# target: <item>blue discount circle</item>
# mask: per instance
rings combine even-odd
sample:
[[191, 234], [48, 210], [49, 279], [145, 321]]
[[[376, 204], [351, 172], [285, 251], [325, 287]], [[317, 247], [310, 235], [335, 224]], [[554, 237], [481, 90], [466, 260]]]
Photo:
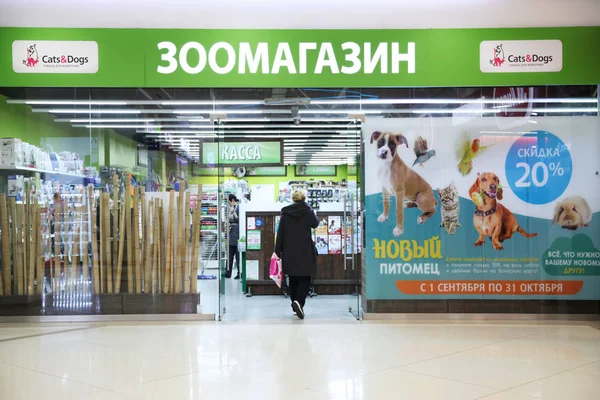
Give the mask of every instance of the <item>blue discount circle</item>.
[[532, 131], [516, 140], [508, 152], [505, 165], [506, 174], [511, 190], [522, 200], [531, 204], [547, 204], [557, 199], [566, 189], [570, 181], [572, 173], [572, 161], [569, 150], [562, 140], [550, 132], [542, 131]]

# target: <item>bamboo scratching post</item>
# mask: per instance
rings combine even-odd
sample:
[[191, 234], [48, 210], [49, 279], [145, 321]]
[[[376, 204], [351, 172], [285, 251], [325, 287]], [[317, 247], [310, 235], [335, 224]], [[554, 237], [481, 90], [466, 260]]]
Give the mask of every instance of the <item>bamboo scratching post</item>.
[[27, 295], [33, 293], [32, 287], [33, 283], [29, 276], [29, 258], [30, 254], [29, 250], [30, 246], [31, 230], [31, 226], [30, 222], [31, 212], [30, 195], [28, 190], [26, 190], [25, 195], [25, 201], [23, 205], [24, 209], [23, 245], [23, 250], [24, 254], [23, 261], [25, 278], [27, 282], [27, 285], [25, 289]]
[[119, 191], [118, 177], [114, 176], [112, 193], [105, 192], [95, 196], [92, 185], [84, 189], [82, 202], [72, 201], [75, 196], [55, 197], [50, 203], [40, 204], [37, 197], [27, 189], [22, 202], [0, 194], [0, 238], [2, 251], [0, 265], [0, 296], [53, 294], [56, 299], [64, 295], [68, 300], [84, 294], [177, 294], [196, 293], [199, 253], [201, 201], [201, 186], [197, 200], [192, 205], [192, 196], [184, 191], [182, 183], [179, 193], [171, 191], [167, 198], [146, 193], [143, 187], [132, 187], [129, 177], [125, 182], [125, 190]]
[[154, 238], [152, 225], [154, 208], [154, 198], [149, 201], [148, 207], [145, 206], [145, 195], [142, 201], [144, 212], [144, 242], [144, 293], [151, 293], [153, 280], [152, 268], [153, 242]]
[[131, 202], [131, 183], [127, 177], [125, 188], [124, 199], [124, 211], [126, 216], [125, 225], [126, 246], [127, 250], [127, 256], [126, 258], [127, 262], [126, 266], [127, 274], [127, 292], [131, 294], [133, 291], [133, 286], [134, 282], [133, 277], [133, 266], [132, 261], [133, 243], [132, 239]]
[[2, 294], [7, 295], [11, 295], [11, 258], [10, 243], [9, 220], [6, 198], [2, 193], [0, 196], [0, 221], [2, 232], [1, 238], [2, 240]]
[[190, 273], [191, 273], [191, 284], [190, 293], [197, 293], [197, 276], [198, 266], [199, 252], [200, 248], [199, 245], [199, 241], [201, 229], [200, 220], [201, 222], [202, 198], [202, 185], [199, 185], [197, 198], [196, 205], [193, 215], [193, 222], [191, 243], [192, 249], [192, 265]]
[[[29, 203], [28, 212], [30, 216], [31, 226], [26, 227], [28, 233], [28, 237], [32, 240], [27, 240], [29, 248], [28, 269], [28, 294], [30, 295], [34, 294], [34, 290], [35, 268], [36, 267], [35, 260], [36, 259], [35, 250], [37, 248], [37, 244], [35, 242], [36, 230], [37, 222], [36, 218], [37, 214], [34, 210]], [[37, 208], [38, 204], [36, 199], [33, 205]]]
[[160, 293], [160, 277], [159, 273], [160, 257], [160, 234], [159, 236], [160, 228], [160, 200], [156, 199], [154, 206], [154, 211], [153, 242], [153, 252], [154, 256], [152, 262], [152, 293]]
[[41, 209], [38, 204], [37, 198], [35, 202], [36, 222], [36, 236], [35, 234], [36, 248], [35, 260], [37, 281], [36, 290], [36, 294], [43, 295], [45, 278], [43, 260], [45, 259], [42, 250], [43, 250], [42, 241], [42, 226], [41, 228], [42, 218]]
[[[112, 220], [113, 232], [116, 232], [119, 217], [118, 213], [119, 205], [119, 182], [118, 175], [114, 173], [113, 178], [113, 209]], [[111, 251], [113, 255], [116, 255], [118, 251], [118, 243], [115, 235], [113, 235], [112, 247]]]
[[165, 272], [164, 276], [163, 293], [170, 293], [171, 276], [172, 272], [173, 262], [172, 258], [173, 250], [172, 251], [174, 216], [174, 191], [170, 191], [170, 196], [168, 216], [167, 231], [166, 254], [165, 252], [166, 264]]
[[93, 189], [91, 186], [88, 186], [88, 203], [90, 210], [90, 215], [92, 235], [91, 236], [92, 244], [91, 242], [92, 256], [92, 270], [93, 292], [96, 294], [101, 293], [100, 280], [98, 260], [97, 254], [97, 233], [96, 214], [96, 210]]
[[184, 214], [184, 229], [185, 233], [183, 238], [184, 242], [184, 272], [183, 293], [190, 293], [190, 253], [189, 255], [190, 247], [190, 193], [185, 193], [185, 206], [183, 210]]
[[125, 227], [126, 211], [124, 206], [122, 206], [120, 216], [119, 227], [119, 231], [118, 252], [116, 268], [115, 283], [115, 293], [120, 293], [122, 274], [123, 263], [123, 259], [125, 247]]
[[104, 216], [103, 220], [104, 228], [104, 244], [106, 272], [106, 289], [107, 293], [113, 293], [113, 262], [111, 250], [112, 245], [111, 240], [111, 234], [110, 219], [111, 215], [110, 208], [110, 197], [109, 193], [103, 193], [104, 205]]
[[142, 273], [140, 251], [140, 233], [139, 196], [139, 188], [135, 188], [134, 192], [133, 215], [133, 246], [132, 261], [135, 267], [134, 273], [135, 277], [135, 293], [139, 294], [142, 293]]
[[81, 225], [81, 231], [82, 241], [81, 248], [82, 270], [83, 290], [86, 294], [88, 291], [89, 274], [88, 265], [89, 258], [88, 229], [88, 218], [87, 218], [89, 214], [88, 210], [88, 206], [87, 204], [82, 207], [84, 211], [81, 217], [82, 222]]
[[181, 293], [182, 278], [183, 276], [182, 270], [183, 271], [182, 267], [184, 263], [184, 242], [183, 238], [185, 230], [184, 223], [184, 212], [185, 198], [184, 194], [181, 190], [182, 185], [180, 183], [180, 191], [178, 194], [178, 205], [177, 214], [178, 218], [177, 227], [178, 228], [176, 240], [177, 244], [174, 273], [174, 293]]
[[25, 227], [24, 222], [25, 208], [23, 204], [17, 204], [17, 240], [18, 244], [17, 253], [16, 257], [17, 267], [20, 272], [20, 276], [19, 283], [21, 289], [20, 294], [24, 295], [26, 291], [27, 284], [26, 277], [26, 268], [24, 252], [24, 229]]
[[98, 202], [98, 206], [99, 218], [98, 222], [99, 236], [99, 260], [100, 282], [100, 293], [106, 293], [106, 287], [105, 283], [106, 279], [105, 274], [106, 274], [104, 261], [105, 255], [105, 245], [104, 222], [103, 224], [105, 211], [104, 210], [104, 197], [101, 192]]
[[53, 217], [54, 223], [54, 240], [53, 259], [54, 269], [53, 274], [54, 278], [53, 287], [53, 292], [57, 292], [60, 290], [61, 270], [60, 247], [60, 223], [62, 211], [61, 203], [59, 199], [54, 199], [54, 213]]

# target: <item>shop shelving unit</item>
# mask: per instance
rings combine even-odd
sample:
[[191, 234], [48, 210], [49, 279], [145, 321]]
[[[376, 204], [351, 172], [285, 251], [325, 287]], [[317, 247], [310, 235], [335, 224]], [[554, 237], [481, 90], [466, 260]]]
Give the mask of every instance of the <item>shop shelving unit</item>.
[[217, 263], [210, 263], [218, 261], [218, 212], [219, 202], [217, 185], [203, 185], [201, 197], [202, 201], [201, 216], [201, 259], [206, 268], [215, 268]]

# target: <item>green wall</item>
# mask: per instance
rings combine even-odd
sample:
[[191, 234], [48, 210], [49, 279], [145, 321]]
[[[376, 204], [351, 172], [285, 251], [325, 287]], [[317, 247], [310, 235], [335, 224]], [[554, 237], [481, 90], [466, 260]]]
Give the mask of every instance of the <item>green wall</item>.
[[138, 143], [113, 131], [105, 131], [104, 134], [105, 139], [108, 144], [108, 150], [105, 154], [105, 161], [106, 165], [122, 166], [128, 169], [137, 166], [137, 155]]
[[[55, 123], [52, 115], [45, 113], [32, 113], [30, 106], [19, 104], [10, 104], [6, 103], [6, 97], [0, 95], [0, 121], [1, 137], [6, 138], [17, 138], [28, 143], [38, 146], [43, 146], [42, 139], [81, 138], [81, 139], [90, 138], [90, 131], [84, 128], [74, 128], [68, 123]], [[52, 147], [55, 152], [68, 151], [73, 151], [73, 142], [65, 140], [52, 140]], [[90, 164], [89, 151], [89, 144], [88, 151], [80, 155], [85, 156], [86, 165]]]
[[[118, 134], [114, 130], [104, 129], [95, 129], [91, 131], [85, 128], [73, 128], [70, 123], [56, 123], [52, 115], [45, 113], [33, 113], [28, 105], [6, 103], [6, 97], [0, 95], [0, 137], [14, 137], [38, 146], [45, 142], [51, 141], [54, 152], [67, 151], [75, 151], [85, 157], [85, 165], [99, 167], [106, 165], [120, 166], [130, 170], [137, 165], [137, 142]], [[293, 166], [288, 166], [288, 173], [286, 177], [272, 177], [250, 176], [246, 178], [250, 185], [263, 184], [274, 184], [277, 192], [279, 182], [303, 179], [340, 181], [344, 179], [357, 179], [347, 175], [347, 166], [337, 166], [337, 177], [295, 177]], [[175, 161], [165, 160], [165, 152], [157, 152], [153, 157], [160, 161], [158, 167], [155, 171], [160, 174], [165, 184], [169, 167], [176, 169]], [[219, 178], [215, 176], [204, 176], [200, 177], [190, 177], [190, 184], [218, 184]], [[147, 175], [146, 168], [140, 167], [139, 175]], [[89, 146], [91, 139], [97, 139], [97, 146]], [[90, 158], [90, 148], [95, 152], [94, 156]], [[228, 171], [227, 179], [235, 179]], [[61, 140], [63, 139], [82, 139], [80, 140]]]
[[[85, 165], [98, 167], [106, 165], [117, 165], [129, 169], [135, 167], [137, 163], [137, 142], [118, 134], [114, 130], [100, 129], [73, 128], [69, 122], [55, 122], [53, 116], [47, 113], [33, 113], [28, 105], [18, 104], [8, 104], [5, 97], [0, 95], [0, 137], [9, 138], [17, 138], [34, 145], [41, 146], [47, 143], [51, 143], [52, 150], [56, 152], [67, 151], [78, 152], [84, 159]], [[98, 140], [97, 146], [91, 146], [92, 139]], [[95, 154], [91, 156], [92, 150]], [[141, 174], [146, 170], [142, 169]]]

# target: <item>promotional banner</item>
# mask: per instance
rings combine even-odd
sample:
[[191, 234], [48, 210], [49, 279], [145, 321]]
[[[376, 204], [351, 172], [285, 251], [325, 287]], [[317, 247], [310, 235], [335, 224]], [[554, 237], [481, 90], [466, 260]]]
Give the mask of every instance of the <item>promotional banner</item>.
[[[597, 154], [600, 147], [600, 117], [505, 117], [464, 118], [464, 113], [461, 118], [411, 118], [370, 120], [365, 127], [366, 209], [367, 299], [561, 299], [600, 300], [600, 167]], [[499, 130], [499, 125], [513, 127]]]
[[597, 84], [600, 80], [600, 71], [596, 66], [600, 64], [600, 27], [559, 27], [553, 28], [375, 30], [260, 30], [25, 28], [0, 28], [0, 86], [25, 87], [320, 87], [417, 87], [454, 86], [501, 86]]
[[261, 231], [259, 230], [248, 230], [247, 233], [247, 250], [261, 250]]

